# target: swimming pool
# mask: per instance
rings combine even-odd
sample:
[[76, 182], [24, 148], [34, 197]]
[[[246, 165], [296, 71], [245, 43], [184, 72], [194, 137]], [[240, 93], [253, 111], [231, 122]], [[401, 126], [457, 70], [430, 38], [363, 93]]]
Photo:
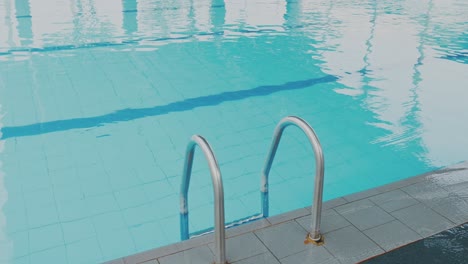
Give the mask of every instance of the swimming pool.
[[[468, 159], [466, 130], [468, 67], [467, 2], [462, 0], [396, 1], [295, 1], [273, 0], [237, 1], [232, 0], [162, 1], [123, 0], [110, 4], [106, 1], [36, 0], [23, 1], [3, 0], [0, 6], [0, 263], [97, 263], [179, 241], [178, 196], [185, 148], [191, 134], [201, 134], [210, 142], [221, 166], [225, 189], [226, 221], [230, 222], [260, 213], [260, 174], [276, 122], [286, 115], [299, 115], [314, 127], [323, 145], [326, 165], [324, 195], [326, 200], [398, 180]], [[312, 151], [305, 138], [297, 129], [287, 129], [279, 148], [270, 179], [270, 211], [272, 215], [309, 205], [311, 201], [313, 164]], [[201, 230], [213, 226], [213, 203], [211, 185], [204, 159], [196, 155], [189, 197], [191, 231]]]

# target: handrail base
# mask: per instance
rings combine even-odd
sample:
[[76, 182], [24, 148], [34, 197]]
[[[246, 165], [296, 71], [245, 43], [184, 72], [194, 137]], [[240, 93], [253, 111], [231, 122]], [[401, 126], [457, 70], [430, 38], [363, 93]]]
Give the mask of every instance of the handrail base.
[[324, 237], [323, 235], [319, 235], [319, 237], [318, 239], [314, 239], [312, 238], [310, 233], [308, 233], [304, 241], [304, 244], [312, 244], [316, 246], [319, 246], [324, 245], [325, 242]]

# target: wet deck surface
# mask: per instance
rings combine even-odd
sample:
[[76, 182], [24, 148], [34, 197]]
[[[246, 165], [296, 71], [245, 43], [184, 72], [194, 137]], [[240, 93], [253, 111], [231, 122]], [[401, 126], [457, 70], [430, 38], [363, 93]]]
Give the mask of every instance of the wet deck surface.
[[410, 244], [363, 262], [363, 264], [383, 264], [406, 263], [420, 264], [433, 263], [440, 263], [463, 264], [468, 263], [468, 222], [462, 225], [421, 240]]
[[[310, 225], [310, 208], [304, 208], [226, 230], [227, 240], [226, 252], [229, 263], [244, 264], [258, 264], [333, 263], [356, 263], [384, 253], [422, 239], [426, 238], [468, 222], [468, 161], [444, 169], [351, 195], [325, 202], [323, 206], [321, 230], [325, 238], [325, 243], [322, 247], [303, 243]], [[114, 264], [155, 264], [178, 263], [213, 263], [215, 254], [212, 234], [108, 262]], [[416, 247], [420, 244], [414, 244], [409, 247]]]

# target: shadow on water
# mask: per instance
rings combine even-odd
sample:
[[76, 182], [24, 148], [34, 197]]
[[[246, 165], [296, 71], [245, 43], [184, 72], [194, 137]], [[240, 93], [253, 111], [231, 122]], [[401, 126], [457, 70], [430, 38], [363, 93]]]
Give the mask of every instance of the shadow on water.
[[227, 102], [240, 100], [252, 97], [266, 96], [277, 92], [291, 90], [301, 89], [313, 86], [322, 83], [335, 82], [338, 78], [332, 75], [328, 75], [323, 77], [298, 81], [289, 82], [279, 85], [270, 85], [260, 86], [247, 90], [231, 91], [188, 99], [171, 103], [164, 105], [145, 108], [132, 108], [119, 110], [112, 113], [99, 116], [59, 120], [41, 123], [37, 123], [28, 125], [11, 127], [5, 127], [1, 130], [2, 136], [0, 139], [5, 139], [17, 137], [31, 136], [60, 131], [64, 131], [72, 129], [76, 129], [89, 128], [111, 123], [129, 121], [142, 118], [167, 114], [173, 112], [179, 112], [191, 110], [199, 107], [212, 106]]

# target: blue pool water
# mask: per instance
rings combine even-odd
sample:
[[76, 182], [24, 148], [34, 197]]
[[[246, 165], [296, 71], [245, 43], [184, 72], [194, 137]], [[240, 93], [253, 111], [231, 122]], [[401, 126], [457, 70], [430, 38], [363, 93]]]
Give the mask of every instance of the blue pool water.
[[[179, 189], [185, 147], [191, 134], [202, 134], [211, 143], [221, 167], [225, 187], [226, 221], [230, 222], [260, 213], [260, 174], [276, 123], [286, 115], [299, 115], [313, 126], [323, 144], [326, 166], [324, 195], [326, 200], [363, 190], [419, 174], [467, 159], [468, 67], [468, 3], [463, 0], [384, 1], [278, 0], [129, 0], [115, 1], [93, 0], [1, 0], [0, 9], [0, 263], [94, 263], [113, 259], [179, 241]], [[274, 215], [311, 204], [314, 166], [311, 147], [297, 129], [289, 128], [284, 135], [271, 173], [270, 210]], [[213, 226], [213, 195], [205, 161], [197, 154], [189, 196], [191, 232]]]

